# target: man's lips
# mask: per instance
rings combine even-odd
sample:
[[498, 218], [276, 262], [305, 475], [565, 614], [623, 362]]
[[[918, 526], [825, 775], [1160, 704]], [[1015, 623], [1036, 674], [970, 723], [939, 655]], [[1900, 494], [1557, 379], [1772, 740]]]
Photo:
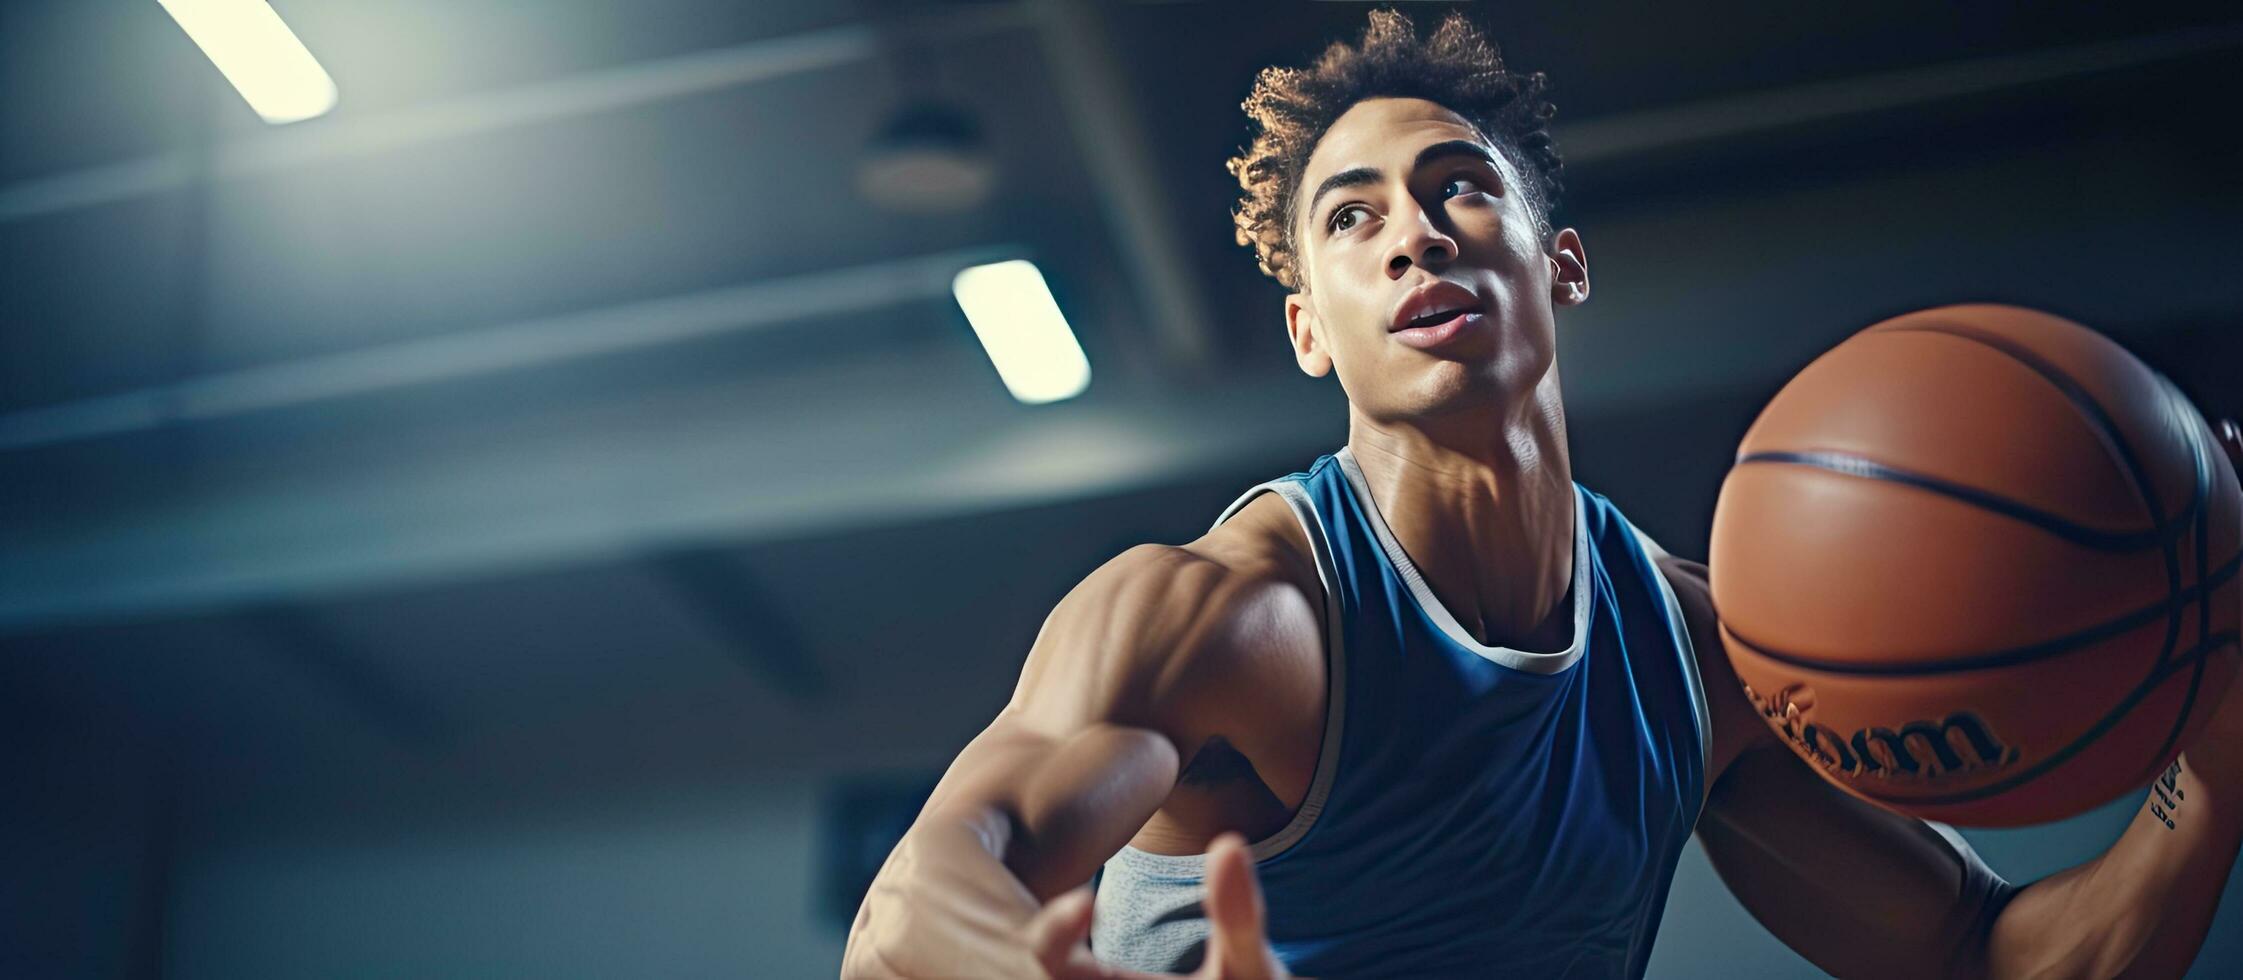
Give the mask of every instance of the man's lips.
[[1389, 324], [1390, 332], [1432, 325], [1447, 321], [1460, 313], [1484, 313], [1484, 305], [1472, 291], [1460, 285], [1437, 280], [1409, 292], [1393, 312]]
[[1476, 306], [1437, 311], [1423, 315], [1390, 330], [1412, 329], [1436, 325], [1459, 316], [1481, 312]]
[[1481, 333], [1485, 323], [1484, 315], [1474, 311], [1459, 310], [1443, 314], [1437, 314], [1430, 323], [1412, 326], [1390, 332], [1390, 336], [1405, 345], [1427, 351], [1445, 345], [1461, 337]]

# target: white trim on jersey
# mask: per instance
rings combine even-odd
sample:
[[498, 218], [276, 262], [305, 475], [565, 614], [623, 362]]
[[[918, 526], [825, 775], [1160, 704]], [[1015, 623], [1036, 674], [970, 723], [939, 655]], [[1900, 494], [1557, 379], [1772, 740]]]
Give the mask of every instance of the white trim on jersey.
[[[1277, 856], [1305, 836], [1325, 807], [1336, 774], [1344, 728], [1347, 687], [1343, 616], [1338, 590], [1338, 574], [1327, 532], [1300, 482], [1281, 478], [1250, 487], [1221, 512], [1209, 529], [1220, 526], [1262, 492], [1275, 492], [1287, 503], [1311, 545], [1323, 593], [1326, 627], [1327, 700], [1325, 724], [1313, 779], [1300, 805], [1289, 822], [1275, 834], [1251, 844], [1248, 852], [1257, 863]], [[1161, 875], [1197, 877], [1204, 869], [1205, 854], [1164, 855], [1125, 845], [1114, 857], [1129, 868]]]
[[1711, 714], [1693, 639], [1676, 593], [1656, 559], [1670, 554], [1631, 522], [1627, 524], [1642, 548], [1652, 560], [1653, 573], [1668, 609], [1671, 626], [1685, 668], [1701, 742], [1701, 757], [1706, 793], [1710, 795], [1712, 778], [1711, 761]]
[[1327, 677], [1326, 719], [1314, 776], [1301, 804], [1289, 823], [1276, 834], [1250, 845], [1250, 854], [1257, 862], [1276, 856], [1304, 836], [1325, 806], [1337, 768], [1346, 700], [1346, 659], [1342, 609], [1337, 587], [1338, 574], [1327, 533], [1301, 482], [1281, 478], [1251, 487], [1219, 515], [1211, 528], [1219, 525], [1264, 489], [1275, 491], [1287, 503], [1311, 544], [1324, 594]]
[[1570, 645], [1565, 650], [1542, 652], [1482, 644], [1466, 630], [1432, 592], [1425, 579], [1397, 541], [1371, 495], [1368, 485], [1349, 449], [1344, 446], [1335, 453], [1347, 481], [1387, 557], [1411, 591], [1417, 604], [1436, 628], [1457, 645], [1502, 666], [1537, 674], [1555, 674], [1574, 664], [1584, 652], [1590, 627], [1591, 603], [1590, 550], [1579, 490], [1569, 486], [1573, 496], [1574, 553], [1572, 589], [1574, 604]]

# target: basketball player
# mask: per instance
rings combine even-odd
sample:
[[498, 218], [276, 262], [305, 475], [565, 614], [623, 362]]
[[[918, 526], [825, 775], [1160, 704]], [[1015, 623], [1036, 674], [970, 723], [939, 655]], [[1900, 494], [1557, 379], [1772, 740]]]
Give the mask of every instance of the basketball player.
[[1401, 14], [1377, 11], [1358, 46], [1334, 45], [1311, 69], [1264, 71], [1246, 107], [1261, 131], [1233, 168], [1246, 192], [1236, 222], [1267, 273], [1289, 288], [1284, 321], [1301, 370], [1337, 376], [1351, 403], [1347, 444], [1307, 470], [1248, 490], [1195, 542], [1131, 548], [1086, 577], [1047, 618], [1007, 708], [962, 751], [878, 876], [854, 923], [841, 972], [848, 977], [1121, 977], [1180, 970], [1204, 977], [1351, 976], [1637, 977], [1643, 973], [1679, 853], [1694, 832], [1743, 906], [1802, 956], [1838, 976], [2179, 976], [2198, 950], [2243, 835], [2243, 698], [2230, 697], [2180, 763], [2171, 811], [2144, 812], [2100, 859], [2020, 888], [2000, 879], [1952, 831], [1861, 802], [1830, 786], [1775, 737], [1740, 692], [1715, 630], [1704, 565], [1667, 555], [1571, 474], [1554, 348], [1554, 313], [1589, 297], [1586, 251], [1575, 229], [1549, 227], [1559, 175], [1541, 76], [1515, 74], [1459, 15], [1422, 40]]

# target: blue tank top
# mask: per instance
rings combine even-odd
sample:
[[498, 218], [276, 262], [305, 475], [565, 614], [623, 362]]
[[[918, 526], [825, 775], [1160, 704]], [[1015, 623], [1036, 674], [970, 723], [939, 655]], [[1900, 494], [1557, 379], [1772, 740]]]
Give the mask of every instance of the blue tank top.
[[[1328, 687], [1326, 728], [1310, 790], [1290, 824], [1253, 846], [1273, 949], [1294, 973], [1318, 977], [1387, 976], [1641, 977], [1677, 862], [1702, 808], [1709, 741], [1705, 700], [1680, 610], [1644, 539], [1607, 499], [1575, 484], [1573, 630], [1566, 650], [1538, 652], [1480, 645], [1439, 603], [1378, 512], [1350, 452], [1343, 448], [1299, 472], [1251, 488], [1222, 513], [1217, 526], [1261, 492], [1281, 493], [1311, 541], [1326, 595]], [[1092, 946], [1101, 960], [1138, 969], [1181, 971], [1197, 966], [1205, 944], [1201, 855], [1167, 856], [1125, 847], [1101, 869]]]

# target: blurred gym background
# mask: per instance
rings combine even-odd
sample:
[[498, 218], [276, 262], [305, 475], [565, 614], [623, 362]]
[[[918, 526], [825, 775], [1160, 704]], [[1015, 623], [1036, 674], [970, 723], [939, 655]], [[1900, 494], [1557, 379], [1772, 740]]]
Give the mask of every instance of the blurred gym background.
[[[1002, 704], [1045, 613], [1086, 572], [1132, 543], [1189, 541], [1246, 485], [1301, 468], [1345, 438], [1342, 392], [1293, 368], [1274, 287], [1230, 237], [1235, 186], [1221, 163], [1247, 136], [1238, 107], [1258, 66], [1299, 62], [1363, 25], [1364, 3], [585, 0], [273, 0], [311, 58], [263, 62], [283, 88], [253, 105], [184, 29], [195, 2], [18, 0], [0, 7], [0, 974], [11, 977], [832, 976], [857, 893], [939, 769]], [[1982, 298], [2050, 308], [2119, 337], [2215, 414], [2243, 415], [2243, 205], [2232, 76], [2243, 20], [2166, 4], [2083, 10], [1941, 3], [1650, 5], [1598, 1], [1475, 7], [1514, 64], [1551, 73], [1571, 196], [1559, 217], [1584, 233], [1596, 294], [1559, 324], [1577, 474], [1677, 553], [1703, 557], [1713, 500], [1738, 435], [1789, 373], [1854, 329], [1908, 308]], [[1693, 848], [1675, 881], [1652, 976], [1815, 977], [1745, 916]], [[1047, 284], [1046, 356], [1009, 380], [961, 306], [959, 271], [1009, 260], [1010, 296]], [[1968, 836], [2011, 879], [2031, 879], [2099, 853], [2139, 804], [2133, 797], [2063, 825]], [[2243, 972], [2243, 899], [2232, 887], [2194, 976]], [[252, 48], [288, 36], [246, 21]], [[1450, 5], [1405, 6], [1426, 27]]]

